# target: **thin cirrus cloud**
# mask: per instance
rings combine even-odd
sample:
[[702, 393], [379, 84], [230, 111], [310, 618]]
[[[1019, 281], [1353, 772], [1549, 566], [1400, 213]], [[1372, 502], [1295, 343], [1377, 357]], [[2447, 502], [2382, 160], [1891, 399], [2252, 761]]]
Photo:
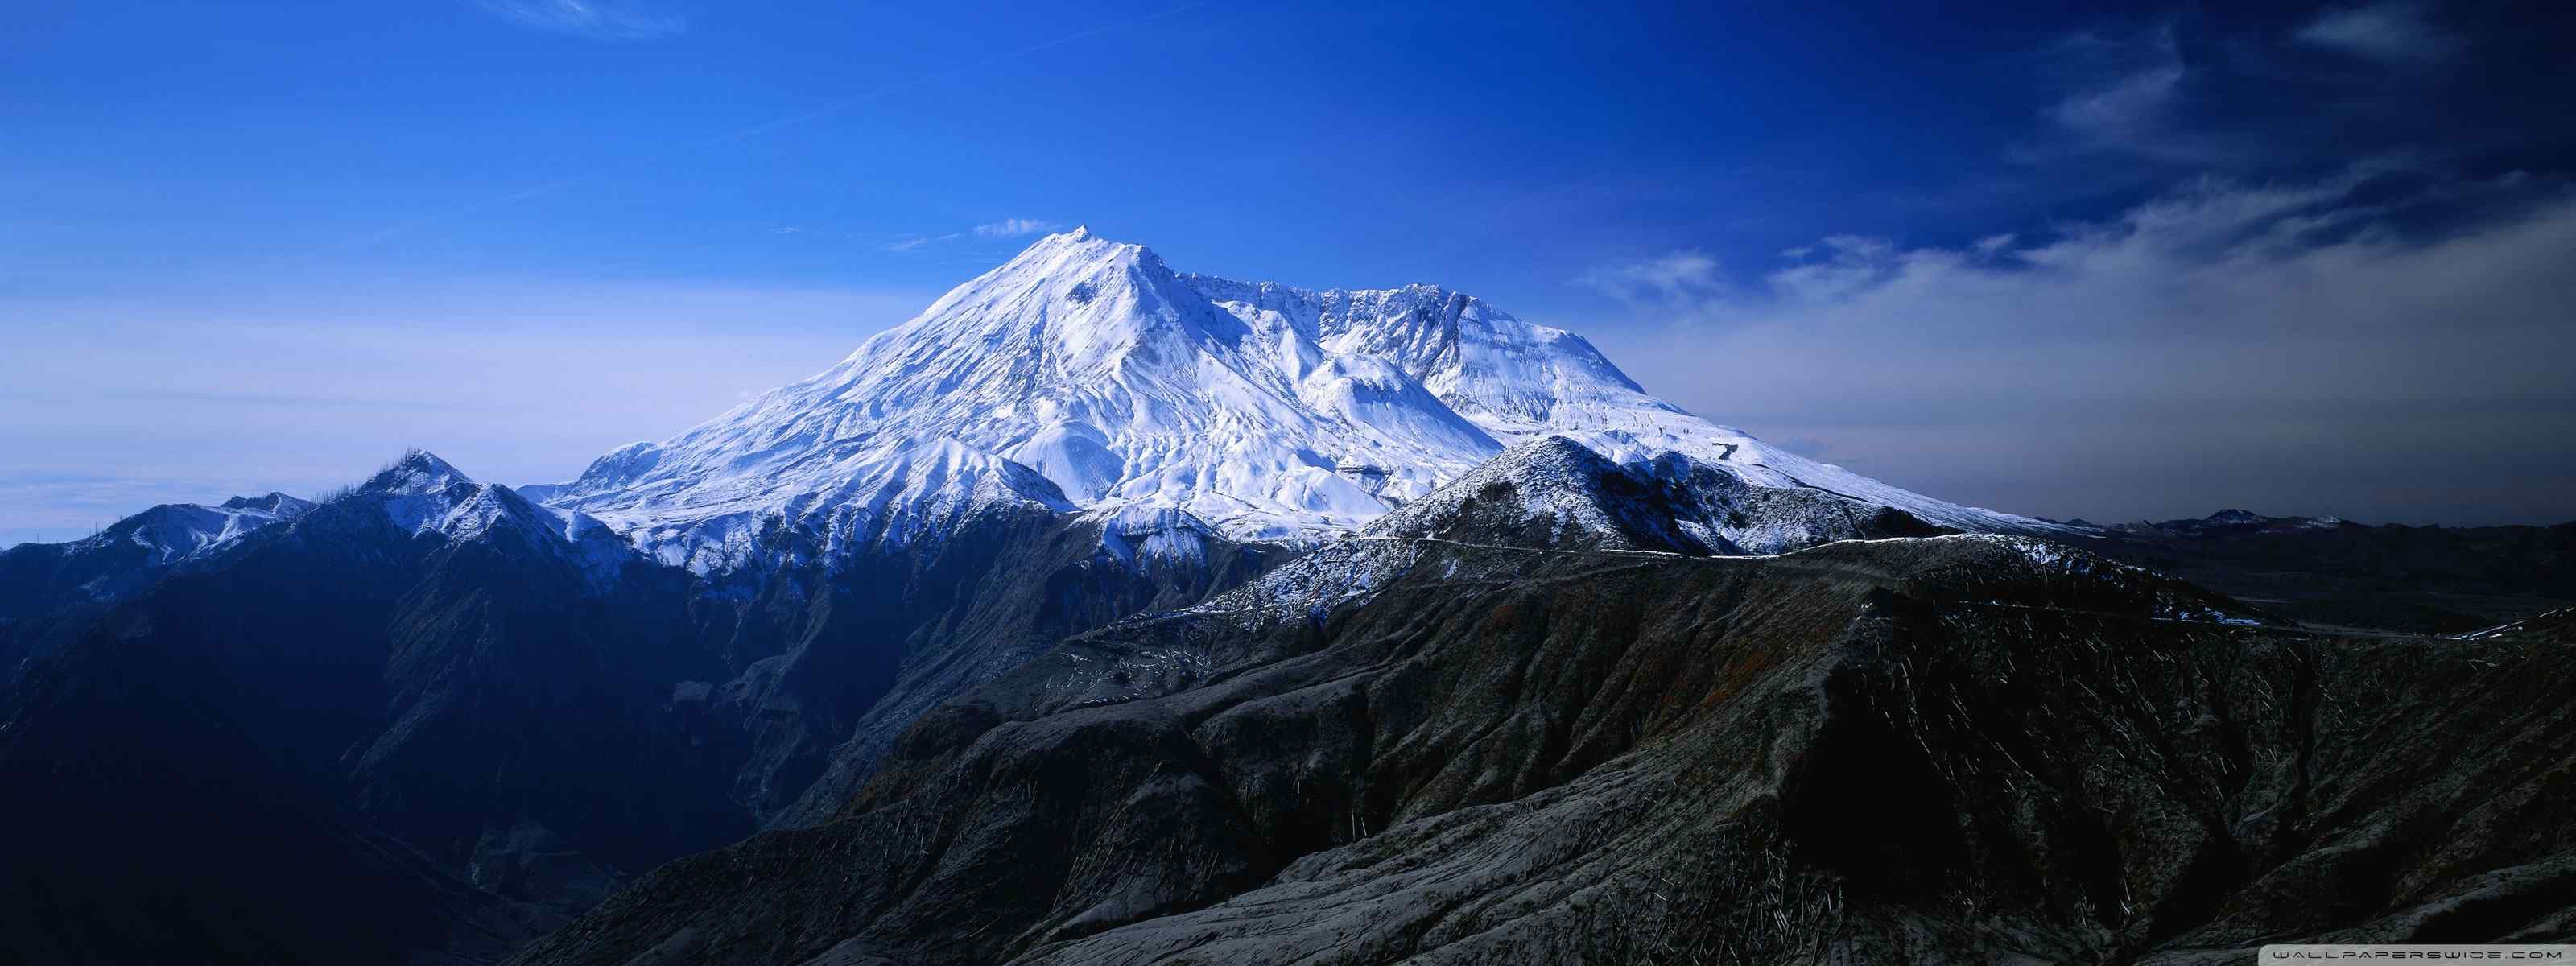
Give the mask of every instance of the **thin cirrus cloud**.
[[2071, 95], [2050, 108], [2050, 117], [2067, 129], [2100, 141], [2125, 141], [2153, 128], [2169, 109], [2186, 74], [2180, 62], [2158, 64], [2115, 79], [2100, 87]]
[[2364, 6], [2330, 10], [2302, 26], [2293, 36], [2302, 43], [2386, 63], [2428, 63], [2448, 59], [2464, 45], [2459, 37], [2426, 21], [2419, 6], [2405, 2], [2384, 2]]
[[[2373, 522], [2551, 522], [2570, 512], [2558, 480], [2576, 478], [2576, 400], [2562, 369], [2576, 342], [2561, 308], [2576, 300], [2576, 193], [2566, 182], [2523, 176], [2450, 180], [2429, 173], [2358, 169], [2308, 182], [2241, 184], [2199, 179], [2103, 220], [2060, 226], [2048, 238], [1918, 247], [1853, 235], [1827, 237], [1791, 263], [1743, 276], [1694, 251], [1594, 270], [1579, 280], [1627, 303], [1651, 323], [1595, 337], [1644, 384], [1690, 409], [1769, 437], [1807, 439], [1890, 481], [1950, 498], [2060, 517], [2127, 519], [2192, 515], [2238, 504], [2273, 513], [2330, 513]], [[2391, 184], [2428, 179], [2432, 185], [2391, 197]]]
[[936, 236], [909, 236], [882, 246], [887, 252], [904, 253], [915, 251], [931, 245], [954, 240], [962, 237], [962, 233], [953, 232]]
[[[2334, 6], [2277, 29], [2248, 29], [2181, 14], [2149, 26], [2109, 24], [2067, 35], [2034, 50], [2029, 65], [2047, 93], [2031, 133], [2007, 150], [2006, 157], [2033, 169], [2075, 170], [2084, 184], [2120, 183], [2125, 190], [2149, 190], [2148, 171], [2166, 177], [2187, 170], [2241, 172], [2264, 165], [2314, 172], [2327, 152], [2342, 161], [2377, 151], [2474, 157], [2546, 127], [2515, 122], [2500, 113], [2511, 99], [2474, 103], [2441, 100], [2442, 84], [2390, 83], [2391, 69], [2419, 80], [2465, 65], [2471, 35], [2439, 24], [2424, 7], [2406, 0], [2384, 0], [2357, 6]], [[2380, 69], [2356, 72], [2353, 60]], [[2470, 118], [2445, 126], [2437, 118]]]
[[675, 12], [620, 0], [480, 0], [480, 7], [506, 21], [531, 30], [575, 36], [593, 40], [623, 42], [660, 39], [684, 33], [688, 25], [686, 18]]
[[973, 232], [980, 238], [1006, 238], [1019, 237], [1053, 230], [1059, 226], [1057, 222], [1023, 218], [1009, 218], [1002, 221], [975, 226]]
[[2064, 78], [2066, 90], [2042, 111], [2049, 127], [2040, 141], [2024, 145], [2017, 153], [2024, 162], [2114, 152], [2174, 162], [2205, 163], [2211, 160], [2209, 146], [2199, 138], [2181, 130], [2184, 95], [2194, 73], [2182, 57], [2174, 24], [2166, 23], [2151, 29], [2131, 32], [2092, 31], [2069, 36], [2041, 52], [2046, 68]]
[[978, 239], [1012, 239], [1056, 230], [1062, 226], [1058, 222], [1026, 218], [1008, 218], [1001, 221], [977, 225], [963, 232], [954, 232], [938, 235], [919, 235], [907, 236], [882, 246], [885, 251], [899, 254], [917, 251], [930, 246], [959, 239], [970, 233]]

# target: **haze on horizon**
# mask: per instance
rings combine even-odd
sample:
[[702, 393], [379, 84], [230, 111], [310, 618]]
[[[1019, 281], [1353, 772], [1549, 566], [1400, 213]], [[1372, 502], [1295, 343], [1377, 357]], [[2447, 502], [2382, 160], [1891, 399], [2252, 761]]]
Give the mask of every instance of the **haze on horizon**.
[[2414, 524], [2550, 523], [2575, 518], [2576, 94], [2563, 81], [2576, 19], [2552, 4], [2309, 3], [2242, 11], [2163, 4], [1937, 15], [1674, 4], [1572, 14], [1541, 5], [1380, 10], [1368, 5], [962, 3], [916, 12], [569, 0], [438, 0], [361, 12], [319, 3], [185, 10], [115, 1], [0, 16], [0, 464], [0, 544], [69, 538], [155, 503], [347, 484], [414, 445], [494, 482], [560, 481], [617, 444], [668, 437], [760, 391], [812, 374], [1042, 234], [1076, 224], [1155, 248], [1175, 269], [1322, 288], [1436, 282], [1587, 337], [1653, 393], [1778, 444], [1941, 499], [2054, 518], [2196, 517], [2222, 507]]

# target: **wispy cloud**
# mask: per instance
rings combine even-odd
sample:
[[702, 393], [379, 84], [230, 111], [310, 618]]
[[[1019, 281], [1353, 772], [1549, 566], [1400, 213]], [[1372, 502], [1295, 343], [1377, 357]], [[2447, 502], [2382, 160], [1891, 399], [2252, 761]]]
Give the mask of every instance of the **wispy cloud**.
[[935, 236], [922, 235], [906, 237], [882, 246], [887, 252], [902, 253], [915, 251], [931, 245], [947, 242], [963, 237], [961, 232], [952, 232]]
[[2186, 73], [2180, 62], [2168, 62], [2123, 75], [2104, 85], [2069, 95], [2050, 108], [2050, 117], [2062, 126], [2098, 142], [2119, 143], [2135, 139], [2139, 134], [2152, 131], [2167, 115]]
[[[1700, 249], [1691, 249], [1624, 264], [1595, 269], [1580, 276], [1578, 282], [1629, 302], [1694, 300], [1718, 294], [1719, 263]], [[1806, 249], [1800, 248], [1783, 254], [1788, 257], [1803, 257]]]
[[2078, 149], [2165, 153], [2174, 149], [2171, 129], [2190, 72], [2182, 58], [2172, 24], [2133, 34], [2087, 33], [2064, 39], [2050, 51], [2065, 72], [2081, 79], [2044, 111], [2049, 123]]
[[1056, 230], [1062, 226], [1057, 222], [1024, 218], [1011, 218], [996, 222], [978, 225], [966, 230], [936, 235], [917, 235], [907, 236], [882, 246], [885, 251], [896, 253], [906, 253], [963, 238], [969, 234], [982, 239], [1009, 239]]
[[675, 12], [622, 0], [477, 0], [484, 9], [508, 21], [533, 30], [577, 36], [595, 40], [620, 42], [653, 40], [680, 34], [687, 29], [687, 19]]
[[2330, 10], [2301, 27], [2294, 35], [2300, 42], [2382, 62], [2397, 63], [2427, 63], [2447, 59], [2465, 44], [2453, 33], [2426, 21], [2418, 4], [2393, 0], [2364, 6]]
[[[2430, 71], [2468, 44], [2464, 35], [2438, 26], [2413, 0], [2384, 0], [2333, 8], [2286, 29], [2253, 30], [2183, 15], [2148, 26], [2113, 23], [2063, 36], [2034, 50], [2030, 65], [2045, 88], [2036, 129], [2006, 154], [2024, 165], [2084, 170], [2083, 183], [2097, 185], [2154, 170], [2157, 181], [2185, 170], [2254, 174], [2314, 171], [2361, 154], [2356, 145], [2370, 144], [2384, 151], [2429, 110], [2458, 113], [2461, 106], [2427, 103], [2432, 84], [2389, 84], [2381, 71], [2355, 71], [2345, 57]], [[2478, 153], [2456, 136], [2448, 146], [2464, 154]], [[2141, 178], [2127, 187], [2143, 191], [2152, 180]]]
[[984, 238], [1010, 238], [1050, 231], [1060, 227], [1057, 222], [1023, 218], [1009, 218], [1002, 221], [974, 226], [972, 230], [975, 235]]

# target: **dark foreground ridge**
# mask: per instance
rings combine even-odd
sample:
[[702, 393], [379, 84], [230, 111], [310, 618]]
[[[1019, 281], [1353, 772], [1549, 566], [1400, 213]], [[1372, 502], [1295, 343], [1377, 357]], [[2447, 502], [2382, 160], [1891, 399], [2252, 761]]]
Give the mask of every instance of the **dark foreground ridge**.
[[1134, 619], [1085, 636], [922, 718], [836, 820], [673, 862], [512, 960], [524, 964], [804, 963], [1959, 962], [2221, 962], [2260, 942], [2304, 939], [2455, 942], [2564, 937], [2576, 928], [2576, 782], [2576, 634], [2561, 620], [2474, 641], [2344, 639], [2243, 624], [2223, 598], [2023, 537], [1951, 537], [1837, 543], [1775, 558], [1694, 558], [1616, 552], [1538, 553], [1427, 540], [1347, 542], [1187, 613]]
[[817, 565], [810, 534], [774, 533], [767, 548], [786, 564], [718, 581], [646, 559], [595, 522], [545, 509], [504, 486], [477, 484], [429, 454], [413, 453], [366, 483], [195, 556], [136, 557], [146, 525], [221, 516], [205, 508], [161, 508], [109, 530], [108, 539], [15, 552], [0, 564], [48, 579], [0, 614], [0, 779], [9, 813], [0, 840], [0, 963], [489, 963], [592, 906], [632, 876], [786, 819], [812, 787], [854, 788], [886, 744], [922, 710], [1074, 634], [1139, 610], [1184, 606], [1260, 572], [1260, 551], [1164, 529], [1151, 536], [1191, 552], [1185, 566], [1118, 550], [1145, 535], [1055, 514], [1001, 511], [948, 522], [937, 543], [861, 549]]

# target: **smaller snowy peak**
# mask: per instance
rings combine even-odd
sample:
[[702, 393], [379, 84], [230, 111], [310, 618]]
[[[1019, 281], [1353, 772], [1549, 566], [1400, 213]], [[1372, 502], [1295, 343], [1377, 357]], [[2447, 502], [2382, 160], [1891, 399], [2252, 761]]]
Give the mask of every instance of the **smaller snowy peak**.
[[167, 567], [206, 555], [217, 548], [284, 520], [291, 520], [314, 506], [310, 502], [274, 493], [275, 501], [236, 498], [218, 506], [171, 504], [157, 506], [110, 526], [103, 533], [74, 545], [118, 543], [141, 548], [144, 564], [154, 567]]
[[0, 551], [0, 618], [25, 614], [66, 600], [117, 601], [138, 593], [173, 571], [214, 557], [253, 535], [306, 514], [315, 504], [273, 492], [265, 497], [234, 497], [219, 505], [163, 504], [121, 520], [84, 539], [56, 544], [23, 544]]
[[386, 494], [418, 496], [443, 493], [459, 485], [472, 486], [475, 481], [427, 450], [412, 449], [359, 486], [361, 490]]
[[496, 545], [513, 554], [529, 550], [556, 555], [578, 570], [592, 587], [600, 587], [614, 580], [628, 563], [644, 559], [626, 537], [601, 520], [581, 512], [545, 506], [505, 485], [479, 483], [432, 453], [413, 449], [360, 485], [325, 501], [325, 505], [343, 511], [332, 515], [333, 524], [350, 519], [344, 512], [352, 510], [362, 517], [378, 515], [397, 532], [417, 540], [426, 539], [447, 550], [474, 544]]
[[1425, 539], [1546, 549], [1649, 551], [1695, 555], [1775, 554], [1840, 539], [1927, 535], [1942, 531], [1899, 511], [1810, 491], [1762, 489], [1676, 452], [1624, 464], [1567, 437], [1547, 436], [1514, 446], [1426, 499], [1396, 511], [1367, 528], [1363, 537]]
[[1396, 510], [1368, 526], [1360, 535], [1370, 539], [1413, 539], [1465, 544], [1572, 550], [1649, 550], [1702, 555], [1718, 551], [1675, 530], [1670, 517], [1642, 504], [1643, 488], [1616, 464], [1572, 440], [1551, 436], [1513, 446], [1424, 499]]
[[514, 545], [554, 553], [578, 570], [591, 587], [602, 588], [613, 582], [627, 564], [643, 560], [632, 544], [605, 523], [586, 514], [541, 506], [503, 485], [474, 485], [471, 494], [454, 504], [434, 522], [426, 522], [419, 532], [434, 532], [453, 543], [505, 540]]
[[376, 502], [396, 528], [414, 535], [444, 529], [445, 522], [459, 507], [474, 501], [485, 488], [432, 453], [414, 448], [348, 493], [329, 502], [351, 499], [365, 499]]
[[1212, 547], [1222, 540], [1217, 528], [1187, 512], [1176, 508], [1124, 506], [1085, 513], [1082, 518], [1100, 525], [1102, 551], [1124, 566], [1141, 571], [1157, 566], [1179, 565], [1202, 566], [1210, 560]]

